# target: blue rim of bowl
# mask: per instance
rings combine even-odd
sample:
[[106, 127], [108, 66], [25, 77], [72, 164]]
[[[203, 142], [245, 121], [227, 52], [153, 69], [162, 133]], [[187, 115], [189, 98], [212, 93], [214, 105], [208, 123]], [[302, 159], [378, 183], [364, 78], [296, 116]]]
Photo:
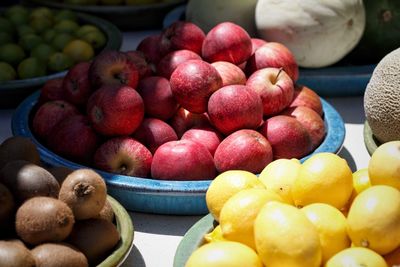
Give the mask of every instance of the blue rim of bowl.
[[[101, 174], [106, 181], [108, 186], [115, 187], [134, 192], [145, 192], [146, 194], [169, 195], [173, 194], [177, 196], [182, 195], [204, 195], [212, 180], [188, 181], [174, 181], [158, 180], [147, 178], [136, 177], [114, 174], [95, 169]], [[16, 109], [12, 117], [11, 125], [13, 135], [17, 135], [29, 137], [37, 146], [43, 162], [56, 166], [66, 166], [73, 169], [83, 168], [87, 167], [68, 160], [63, 158], [49, 150], [38, 141], [33, 135], [30, 129], [30, 124], [29, 120], [31, 111], [37, 103], [40, 91], [36, 91], [24, 100]], [[345, 128], [343, 120], [335, 108], [322, 98], [321, 99], [324, 115], [324, 120], [327, 134], [325, 138], [319, 146], [310, 154], [300, 160], [302, 162], [315, 153], [327, 152], [338, 153], [341, 149], [344, 141], [345, 133]]]

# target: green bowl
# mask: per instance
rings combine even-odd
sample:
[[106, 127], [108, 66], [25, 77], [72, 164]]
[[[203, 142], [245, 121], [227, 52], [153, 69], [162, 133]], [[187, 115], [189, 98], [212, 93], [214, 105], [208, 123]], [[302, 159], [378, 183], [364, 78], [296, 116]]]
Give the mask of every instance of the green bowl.
[[177, 6], [183, 4], [187, 0], [171, 0], [164, 3], [159, 3], [135, 5], [112, 5], [108, 6], [96, 5], [81, 5], [62, 3], [60, 1], [50, 0], [23, 0], [23, 4], [46, 6], [52, 8], [60, 8], [69, 9], [80, 12], [83, 12], [97, 16], [107, 20], [113, 23], [122, 30], [127, 31], [138, 30], [161, 29], [162, 27], [164, 16], [171, 10]]
[[364, 126], [363, 132], [364, 142], [366, 148], [369, 154], [372, 155], [377, 148], [377, 147], [381, 145], [381, 144], [376, 138], [373, 134], [371, 129], [367, 121], [365, 121]]
[[[67, 71], [60, 72], [44, 76], [37, 77], [29, 79], [23, 79], [4, 82], [0, 82], [0, 108], [15, 108], [24, 99], [45, 84], [49, 80], [62, 77], [66, 75]], [[119, 50], [122, 44], [122, 34], [116, 26], [107, 21], [97, 17], [79, 12], [76, 12], [78, 19], [81, 23], [88, 23], [96, 26], [107, 36], [107, 42], [102, 50]]]
[[120, 266], [125, 260], [129, 254], [133, 246], [134, 233], [134, 229], [132, 221], [130, 216], [123, 206], [115, 199], [108, 195], [108, 198], [107, 198], [111, 205], [115, 215], [117, 229], [120, 234], [120, 240], [117, 246], [107, 258], [97, 265], [99, 267], [109, 267]]

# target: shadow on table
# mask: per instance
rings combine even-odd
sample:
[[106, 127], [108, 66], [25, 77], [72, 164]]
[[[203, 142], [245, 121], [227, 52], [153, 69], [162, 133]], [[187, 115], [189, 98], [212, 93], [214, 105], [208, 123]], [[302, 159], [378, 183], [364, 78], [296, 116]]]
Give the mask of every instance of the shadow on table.
[[177, 236], [183, 236], [189, 229], [195, 223], [199, 220], [205, 215], [196, 216], [168, 215], [161, 215], [130, 212], [131, 217], [134, 222], [135, 231], [148, 233]]
[[137, 267], [145, 267], [146, 265], [142, 255], [135, 245], [133, 245], [132, 249], [129, 255], [121, 266], [122, 267], [134, 266]]
[[351, 154], [346, 148], [347, 147], [343, 147], [339, 153], [338, 154], [338, 155], [346, 160], [348, 164], [352, 171], [353, 172], [355, 172], [357, 169], [357, 167], [354, 159]]
[[346, 123], [359, 124], [363, 124], [365, 121], [365, 116], [363, 102], [363, 96], [359, 96], [355, 97], [345, 97], [325, 98], [339, 113], [342, 117], [344, 122]]

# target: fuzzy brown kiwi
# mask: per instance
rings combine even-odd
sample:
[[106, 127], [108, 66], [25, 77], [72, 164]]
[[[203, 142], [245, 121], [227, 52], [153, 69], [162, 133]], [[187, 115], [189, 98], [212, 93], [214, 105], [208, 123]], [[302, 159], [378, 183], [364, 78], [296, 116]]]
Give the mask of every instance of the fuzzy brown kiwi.
[[67, 176], [75, 170], [62, 166], [51, 166], [53, 167], [48, 167], [47, 169], [56, 179], [60, 185], [61, 185]]
[[36, 262], [36, 267], [47, 267], [51, 266], [64, 267], [88, 267], [88, 262], [86, 256], [80, 251], [76, 248], [69, 244], [65, 243], [45, 243], [32, 248], [31, 252]]
[[14, 212], [15, 206], [14, 198], [10, 191], [5, 185], [0, 183], [0, 227], [7, 223], [11, 218]]
[[33, 256], [29, 250], [24, 245], [14, 241], [4, 241], [0, 240], [0, 266], [27, 267], [35, 267], [35, 260]]
[[11, 191], [15, 198], [16, 202], [21, 203], [32, 197], [39, 196], [45, 196], [57, 198], [60, 188], [59, 184], [52, 174], [45, 169], [35, 164], [22, 160], [16, 160], [7, 163], [0, 171], [0, 181], [4, 183]]
[[107, 195], [107, 190], [105, 182], [99, 174], [90, 169], [77, 169], [67, 176], [61, 186], [59, 194], [59, 199], [66, 203], [72, 210], [76, 220], [80, 220], [92, 218], [98, 215], [105, 203]]
[[107, 199], [103, 207], [97, 216], [93, 218], [104, 219], [108, 221], [113, 222], [114, 218], [114, 212], [110, 202]]
[[25, 160], [33, 163], [39, 165], [40, 163], [40, 156], [38, 150], [36, 146], [30, 138], [19, 136], [13, 136], [4, 140], [0, 145], [0, 168], [10, 161], [17, 160]]
[[69, 235], [72, 230], [75, 221], [73, 215], [72, 211], [65, 203], [60, 200], [49, 197], [33, 197], [24, 202], [17, 210], [15, 223], [17, 235], [25, 242], [32, 245], [35, 245], [46, 242], [61, 242]]
[[117, 244], [120, 239], [120, 235], [115, 225], [112, 223], [103, 219], [88, 219], [86, 220], [77, 221], [71, 233], [68, 238], [68, 242], [76, 247], [85, 254], [88, 260], [90, 265], [97, 264], [104, 259]]

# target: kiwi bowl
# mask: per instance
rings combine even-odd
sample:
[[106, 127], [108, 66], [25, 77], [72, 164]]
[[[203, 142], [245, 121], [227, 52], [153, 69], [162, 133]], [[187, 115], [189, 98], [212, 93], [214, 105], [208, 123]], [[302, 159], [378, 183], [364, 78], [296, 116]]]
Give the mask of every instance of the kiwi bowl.
[[[160, 214], [199, 215], [208, 213], [205, 198], [205, 194], [212, 180], [188, 181], [170, 181], [136, 177], [114, 174], [100, 170], [96, 170], [105, 180], [107, 185], [108, 193], [114, 197], [129, 210], [133, 211]], [[30, 138], [37, 145], [42, 161], [47, 164], [54, 166], [64, 166], [73, 169], [83, 168], [84, 166], [66, 159], [54, 153], [41, 143], [33, 134], [30, 123], [32, 117], [41, 91], [37, 91], [25, 99], [18, 107], [15, 111], [12, 118], [12, 131], [13, 135], [25, 136]], [[315, 153], [324, 152], [338, 153], [342, 147], [345, 134], [345, 129], [343, 120], [339, 113], [328, 102], [321, 98], [324, 115], [325, 128], [327, 132], [324, 141], [311, 153], [300, 160], [303, 161]]]
[[[43, 85], [49, 80], [66, 76], [67, 70], [59, 72], [53, 73], [45, 76], [41, 76], [33, 78], [7, 81], [0, 83], [0, 108], [4, 109], [7, 108], [14, 108], [25, 98]], [[95, 52], [97, 54], [105, 50], [119, 50], [122, 44], [122, 34], [116, 26], [105, 20], [92, 15], [76, 12], [75, 13], [80, 24], [92, 24], [102, 31], [106, 37], [107, 41], [101, 50]]]

